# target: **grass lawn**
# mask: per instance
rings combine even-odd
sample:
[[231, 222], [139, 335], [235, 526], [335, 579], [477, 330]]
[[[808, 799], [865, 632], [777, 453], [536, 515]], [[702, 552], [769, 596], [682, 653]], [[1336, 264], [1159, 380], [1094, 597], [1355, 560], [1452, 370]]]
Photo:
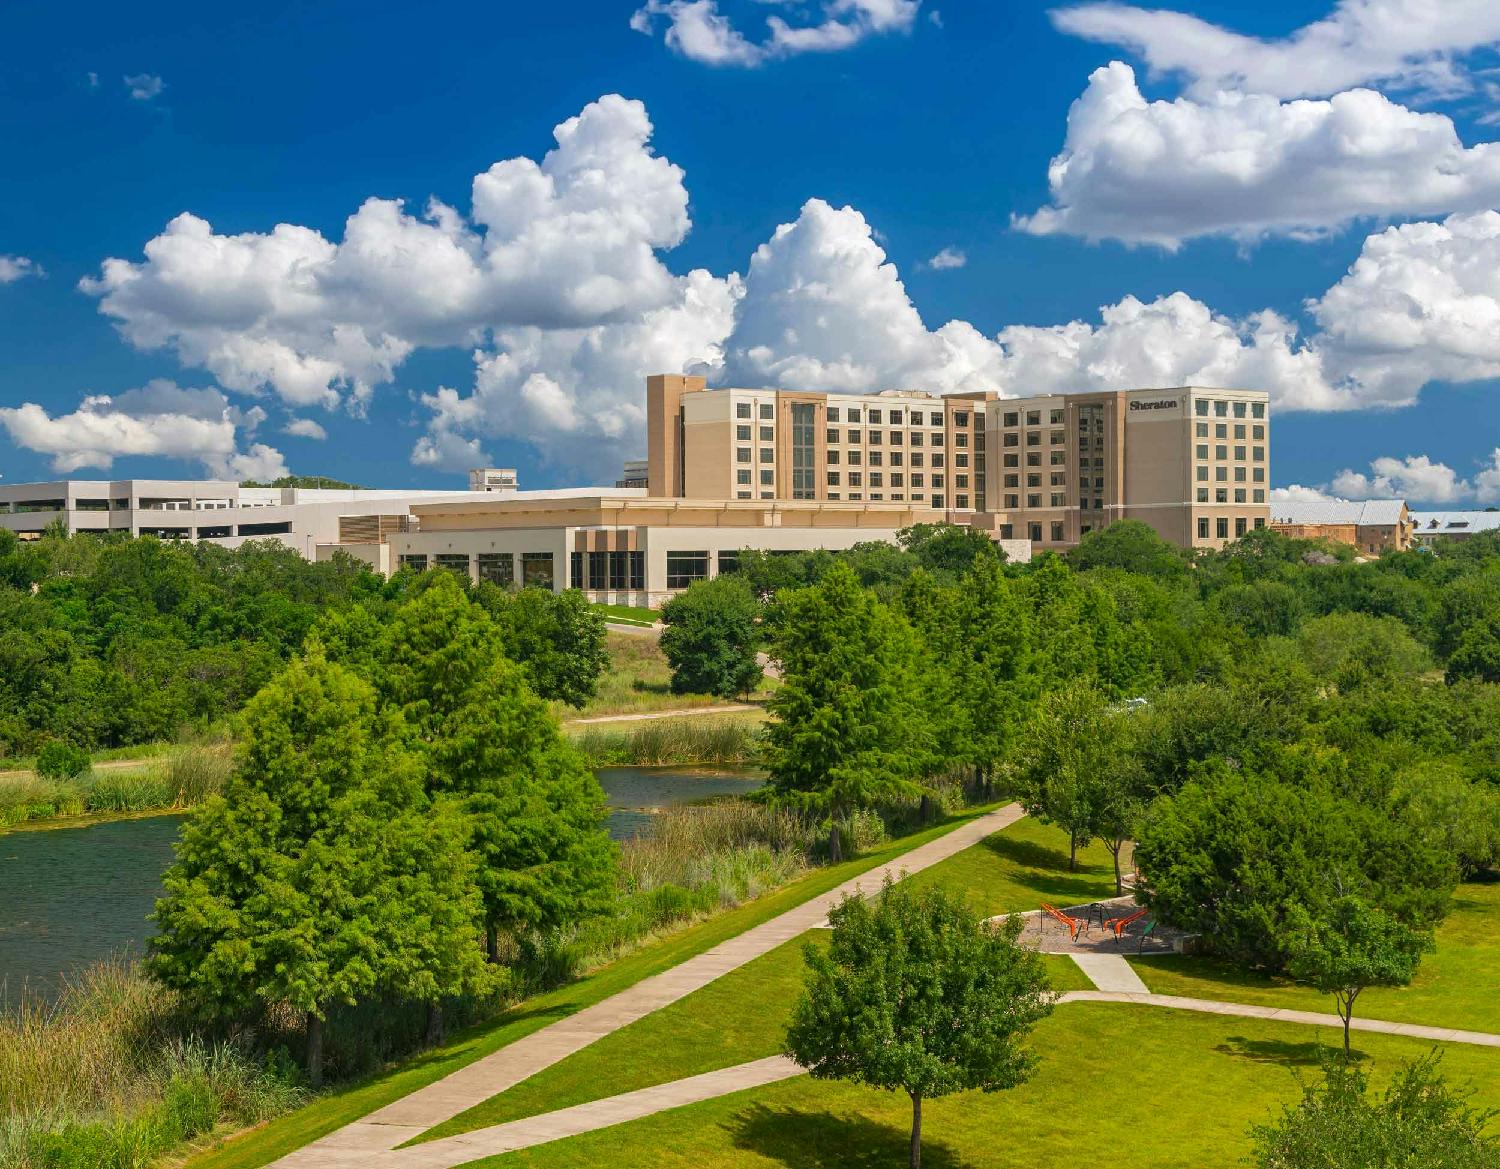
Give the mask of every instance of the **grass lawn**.
[[[423, 1134], [423, 1141], [500, 1123], [777, 1054], [803, 980], [802, 940], [826, 936], [817, 931], [780, 947], [661, 1010], [603, 1038], [527, 1080]], [[1019, 838], [1029, 847], [1044, 847], [1050, 833], [1027, 818], [911, 879], [919, 883], [930, 873], [948, 869], [941, 882], [954, 888], [959, 880], [995, 883], [999, 888], [998, 896], [986, 885], [965, 886], [973, 899], [984, 902], [989, 913], [1020, 907], [1054, 876], [1044, 863], [1034, 870], [996, 864], [993, 843], [1004, 838]], [[1048, 955], [1043, 957], [1055, 990], [1092, 989], [1092, 984], [1069, 957]], [[1054, 859], [1065, 870], [1067, 861], [1065, 850]]]
[[[1334, 1030], [1192, 1014], [1142, 1006], [1079, 1003], [1061, 1006], [1037, 1028], [1032, 1045], [1041, 1059], [1031, 1081], [1009, 1092], [956, 1094], [924, 1105], [924, 1165], [938, 1169], [1001, 1167], [1008, 1169], [1068, 1169], [1105, 1163], [1125, 1169], [1187, 1169], [1235, 1165], [1248, 1151], [1247, 1126], [1268, 1120], [1299, 1093], [1294, 1073], [1317, 1077], [1318, 1047], [1337, 1044]], [[905, 1164], [911, 1109], [905, 1096], [843, 1083], [798, 1078], [477, 1163], [495, 1169], [585, 1169], [648, 1164], [666, 1169], [861, 1169]], [[1500, 1106], [1500, 1053], [1452, 1044], [1444, 1049], [1443, 1070], [1451, 1082], [1475, 1087], [1475, 1107]], [[1356, 1041], [1378, 1089], [1401, 1062], [1425, 1054], [1429, 1045], [1397, 1037], [1360, 1035]]]
[[[1356, 1017], [1371, 1018], [1500, 1033], [1500, 882], [1462, 884], [1456, 891], [1453, 911], [1436, 932], [1436, 950], [1426, 955], [1411, 986], [1403, 988], [1371, 988], [1356, 1000]], [[1130, 958], [1139, 975], [1153, 992], [1334, 1013], [1333, 998], [1286, 979], [1259, 976], [1211, 958], [1172, 956]]]
[[593, 603], [590, 607], [608, 620], [613, 622], [650, 627], [658, 620], [658, 612], [651, 608], [598, 603]]
[[941, 884], [951, 890], [963, 892], [975, 909], [989, 915], [1038, 909], [1042, 900], [1064, 907], [1115, 896], [1112, 861], [1106, 848], [1097, 844], [1079, 851], [1078, 872], [1068, 872], [1068, 841], [1065, 832], [1028, 817], [913, 877], [914, 885], [923, 888]]
[[670, 690], [671, 671], [655, 637], [614, 631], [606, 632], [606, 646], [611, 664], [601, 676], [595, 696], [579, 710], [558, 702], [553, 703], [554, 712], [563, 720], [596, 716], [635, 713], [721, 704], [723, 700], [711, 695], [675, 695]]
[[875, 852], [840, 865], [819, 869], [771, 894], [673, 934], [560, 989], [522, 1003], [495, 1021], [457, 1035], [447, 1045], [408, 1060], [377, 1076], [335, 1090], [304, 1107], [192, 1157], [185, 1163], [195, 1169], [254, 1169], [557, 1020], [660, 971], [665, 970], [905, 852], [990, 809], [985, 808], [891, 843]]

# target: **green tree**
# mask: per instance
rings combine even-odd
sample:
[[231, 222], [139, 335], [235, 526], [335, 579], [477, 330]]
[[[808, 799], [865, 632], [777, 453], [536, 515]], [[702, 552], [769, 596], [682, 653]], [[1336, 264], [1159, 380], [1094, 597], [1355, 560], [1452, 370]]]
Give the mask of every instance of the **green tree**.
[[430, 1002], [481, 984], [484, 964], [474, 944], [480, 907], [460, 821], [446, 803], [426, 798], [419, 759], [406, 748], [401, 720], [378, 713], [374, 689], [313, 647], [251, 701], [245, 712], [239, 763], [222, 796], [211, 797], [186, 824], [155, 915], [159, 932], [151, 942], [150, 970], [210, 1015], [225, 1016], [281, 1003], [303, 1014], [306, 1022], [308, 1075], [316, 1085], [322, 1078], [322, 1024], [331, 1006], [390, 991]]
[[1167, 579], [1180, 579], [1186, 575], [1188, 568], [1187, 556], [1182, 549], [1164, 539], [1146, 523], [1136, 520], [1122, 520], [1085, 535], [1077, 547], [1068, 554], [1068, 561], [1081, 572], [1097, 568], [1114, 568], [1137, 574]]
[[998, 563], [1004, 558], [999, 548], [983, 530], [965, 524], [937, 523], [921, 523], [899, 530], [896, 535], [900, 547], [912, 554], [919, 566], [931, 572], [938, 573], [949, 579], [962, 575], [978, 564], [984, 562]]
[[751, 692], [762, 680], [762, 668], [757, 657], [759, 607], [746, 580], [732, 574], [694, 583], [688, 590], [670, 600], [661, 610], [661, 619], [666, 625], [659, 644], [672, 670], [671, 688], [674, 694], [712, 694], [727, 698]]
[[888, 881], [873, 903], [856, 896], [846, 897], [829, 915], [832, 932], [827, 952], [809, 942], [803, 951], [807, 966], [805, 991], [795, 1006], [785, 1050], [816, 1078], [847, 1079], [884, 1089], [906, 1091], [912, 1103], [910, 1167], [920, 1169], [922, 1101], [963, 1090], [998, 1091], [1024, 1083], [1036, 1061], [1024, 1043], [1035, 1023], [1051, 1012], [1052, 998], [1040, 956], [1017, 943], [1020, 919], [993, 924], [980, 918], [963, 900], [939, 888], [917, 893]]
[[506, 655], [523, 666], [533, 690], [544, 699], [559, 700], [576, 708], [584, 705], [596, 692], [599, 677], [609, 665], [605, 617], [590, 604], [582, 592], [573, 588], [556, 594], [544, 589], [503, 590], [485, 582], [477, 591], [478, 603], [489, 612], [499, 626]]
[[775, 717], [768, 726], [767, 762], [772, 790], [828, 810], [830, 817], [830, 854], [835, 861], [841, 859], [840, 820], [849, 811], [881, 801], [921, 794], [921, 781], [932, 766], [931, 732], [922, 702], [923, 686], [917, 642], [909, 624], [861, 586], [848, 566], [837, 562], [818, 584], [781, 594], [772, 655], [780, 664], [783, 681], [768, 705]]
[[1500, 611], [1487, 620], [1476, 621], [1462, 632], [1448, 662], [1445, 678], [1451, 683], [1464, 678], [1472, 678], [1491, 683], [1500, 682]]
[[1333, 996], [1342, 1022], [1345, 1060], [1350, 1057], [1350, 1031], [1355, 1003], [1362, 991], [1372, 986], [1398, 987], [1411, 983], [1424, 952], [1431, 948], [1431, 935], [1413, 929], [1354, 896], [1339, 897], [1316, 917], [1303, 906], [1293, 906], [1288, 916], [1289, 945], [1287, 971], [1295, 978]]
[[1019, 800], [1029, 813], [1068, 832], [1070, 848], [1070, 871], [1076, 870], [1076, 851], [1099, 835], [1112, 775], [1127, 776], [1128, 770], [1122, 766], [1116, 773], [1115, 746], [1106, 701], [1098, 691], [1084, 683], [1049, 693], [1042, 700], [1018, 752], [1016, 770]]
[[90, 770], [91, 760], [88, 752], [72, 743], [60, 740], [54, 740], [47, 743], [38, 751], [35, 761], [35, 770], [38, 776], [50, 779], [75, 779]]
[[488, 958], [498, 961], [499, 940], [576, 921], [604, 908], [613, 889], [615, 849], [605, 830], [606, 800], [596, 778], [563, 734], [545, 704], [530, 690], [526, 673], [502, 653], [503, 631], [450, 574], [442, 573], [393, 615], [381, 653], [383, 689], [415, 733], [428, 765], [428, 782], [434, 791], [459, 799], [469, 826], [469, 848], [476, 860]]
[[1304, 1086], [1300, 1102], [1286, 1108], [1277, 1122], [1251, 1128], [1255, 1148], [1252, 1163], [1260, 1169], [1413, 1169], [1427, 1167], [1447, 1169], [1497, 1169], [1500, 1165], [1500, 1142], [1487, 1133], [1493, 1114], [1471, 1110], [1463, 1096], [1452, 1091], [1439, 1072], [1436, 1054], [1402, 1066], [1381, 1099], [1370, 1096], [1367, 1073], [1349, 1062], [1325, 1062], [1323, 1083]]

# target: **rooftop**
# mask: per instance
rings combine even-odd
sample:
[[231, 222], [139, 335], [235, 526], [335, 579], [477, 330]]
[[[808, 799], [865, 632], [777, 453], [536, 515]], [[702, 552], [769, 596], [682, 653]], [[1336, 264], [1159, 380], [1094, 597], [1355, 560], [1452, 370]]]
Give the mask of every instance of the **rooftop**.
[[1411, 515], [1417, 535], [1444, 534], [1464, 534], [1482, 531], [1500, 530], [1500, 511], [1471, 510], [1467, 511], [1413, 511]]
[[1336, 499], [1290, 500], [1273, 502], [1270, 507], [1272, 524], [1311, 525], [1352, 524], [1362, 526], [1396, 526], [1400, 521], [1407, 504], [1401, 499], [1354, 501]]

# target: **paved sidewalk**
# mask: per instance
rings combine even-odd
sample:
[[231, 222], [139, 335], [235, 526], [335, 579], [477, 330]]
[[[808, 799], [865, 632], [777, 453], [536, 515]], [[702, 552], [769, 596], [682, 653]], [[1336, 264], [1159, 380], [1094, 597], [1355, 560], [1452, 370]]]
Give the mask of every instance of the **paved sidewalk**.
[[679, 1107], [762, 1086], [804, 1074], [804, 1070], [788, 1058], [775, 1056], [763, 1059], [480, 1130], [398, 1150], [381, 1158], [379, 1164], [390, 1169], [447, 1169], [473, 1161], [593, 1131]]
[[282, 1169], [368, 1169], [393, 1163], [384, 1153], [526, 1079], [610, 1033], [680, 999], [825, 921], [829, 910], [850, 893], [877, 891], [885, 877], [921, 871], [1023, 818], [1018, 804], [1011, 804], [962, 825], [910, 851], [662, 973], [649, 977], [609, 998], [563, 1018], [272, 1163]]
[[653, 720], [658, 719], [732, 713], [762, 709], [756, 705], [749, 703], [733, 703], [665, 711], [632, 713], [607, 716], [595, 716], [564, 721], [563, 726], [576, 726]]
[[[1136, 1003], [1173, 1009], [1330, 1027], [1342, 1029], [1343, 1023], [1337, 1014], [1313, 1012], [1158, 994], [1099, 990], [1066, 992], [1059, 996], [1059, 1002], [1097, 1002]], [[1395, 1035], [1434, 1041], [1459, 1043], [1500, 1048], [1500, 1035], [1494, 1034], [1356, 1017], [1351, 1024], [1351, 1030]]]
[[1074, 953], [1070, 956], [1098, 990], [1138, 994], [1150, 994], [1149, 989], [1139, 977], [1123, 956], [1098, 953]]

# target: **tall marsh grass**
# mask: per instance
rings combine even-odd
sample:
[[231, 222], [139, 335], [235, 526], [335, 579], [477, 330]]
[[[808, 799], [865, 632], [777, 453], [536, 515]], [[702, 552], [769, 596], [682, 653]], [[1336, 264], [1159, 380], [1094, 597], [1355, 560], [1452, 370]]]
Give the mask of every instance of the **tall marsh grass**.
[[574, 740], [593, 766], [666, 766], [688, 764], [744, 765], [754, 762], [759, 754], [761, 723], [737, 718], [704, 718], [695, 716], [653, 719], [622, 727], [588, 727]]
[[291, 1074], [257, 1056], [242, 1039], [207, 1040], [195, 1033], [172, 993], [148, 981], [136, 965], [122, 962], [101, 962], [66, 982], [52, 1003], [28, 995], [0, 1015], [0, 1169], [143, 1169], [164, 1153], [222, 1123], [254, 1124], [297, 1105], [305, 1095]]
[[28, 821], [82, 815], [87, 813], [118, 814], [193, 807], [221, 789], [234, 766], [227, 742], [191, 743], [166, 758], [152, 761], [139, 768], [99, 769], [71, 779], [46, 779], [34, 774], [0, 778], [0, 829]]

